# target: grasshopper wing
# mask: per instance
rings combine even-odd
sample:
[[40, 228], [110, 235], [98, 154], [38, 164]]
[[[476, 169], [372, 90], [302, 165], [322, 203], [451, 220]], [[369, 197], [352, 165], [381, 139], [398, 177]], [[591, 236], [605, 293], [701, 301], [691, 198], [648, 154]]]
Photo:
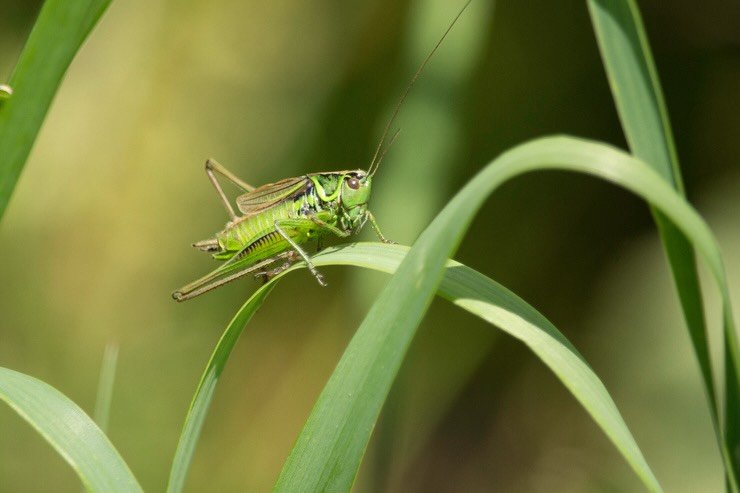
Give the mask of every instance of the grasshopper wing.
[[281, 180], [277, 182], [264, 185], [237, 197], [236, 203], [240, 211], [247, 216], [256, 214], [269, 208], [274, 205], [287, 199], [304, 193], [308, 188], [311, 182], [306, 176], [300, 176]]

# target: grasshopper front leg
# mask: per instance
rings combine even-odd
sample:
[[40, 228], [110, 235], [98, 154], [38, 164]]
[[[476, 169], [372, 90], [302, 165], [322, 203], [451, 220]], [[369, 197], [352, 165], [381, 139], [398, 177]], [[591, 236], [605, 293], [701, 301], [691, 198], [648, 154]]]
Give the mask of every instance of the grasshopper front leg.
[[387, 239], [382, 233], [373, 214], [368, 210], [366, 213], [366, 218], [370, 221], [371, 226], [381, 242], [388, 244], [396, 244], [396, 242]]

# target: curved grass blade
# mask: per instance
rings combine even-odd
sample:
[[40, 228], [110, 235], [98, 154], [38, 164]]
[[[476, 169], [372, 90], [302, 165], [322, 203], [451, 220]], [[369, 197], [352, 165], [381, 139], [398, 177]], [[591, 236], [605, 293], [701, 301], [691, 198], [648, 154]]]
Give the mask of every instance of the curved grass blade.
[[78, 49], [109, 4], [111, 0], [46, 0], [42, 8], [8, 84], [14, 93], [0, 105], [0, 220], [3, 215], [13, 190], [62, 78]]
[[[634, 0], [588, 0], [588, 6], [609, 82], [623, 128], [633, 154], [650, 165], [680, 192], [684, 194], [679, 165], [666, 108], [657, 73], [638, 8]], [[740, 450], [740, 388], [737, 378], [739, 365], [736, 341], [731, 338], [724, 341], [727, 353], [724, 374], [720, 363], [717, 372], [722, 378], [713, 377], [704, 310], [694, 251], [685, 236], [669, 221], [657, 211], [653, 212], [669, 261], [694, 350], [698, 361], [712, 414], [714, 426], [723, 455], [730, 485], [737, 492], [740, 473], [740, 454], [731, 455], [730, 450]], [[725, 382], [725, 414], [723, 439], [721, 408], [714, 381]], [[725, 327], [725, 336], [731, 333], [732, 327]]]
[[0, 400], [4, 401], [36, 429], [72, 467], [78, 475], [88, 491], [103, 492], [141, 492], [142, 490], [128, 467], [109, 440], [96, 424], [71, 400], [49, 385], [37, 379], [6, 368], [0, 368]]
[[[417, 327], [441, 278], [446, 259], [454, 252], [477, 210], [492, 191], [510, 178], [532, 171], [547, 169], [574, 171], [599, 177], [628, 189], [659, 209], [683, 231], [706, 260], [722, 294], [724, 313], [730, 327], [734, 330], [724, 269], [718, 247], [710, 231], [698, 215], [658, 174], [642, 162], [611, 146], [569, 137], [549, 137], [529, 142], [504, 153], [487, 166], [456, 195], [419, 238], [373, 306], [352, 340], [319, 398], [282, 471], [276, 486], [278, 491], [293, 491], [299, 486], [308, 491], [348, 491], [351, 487], [380, 410]], [[630, 463], [647, 487], [658, 492], [660, 487], [641, 455], [631, 455]]]
[[[662, 491], [644, 459], [638, 446], [604, 385], [577, 350], [555, 326], [534, 308], [505, 287], [480, 273], [458, 262], [447, 259], [445, 266], [444, 276], [437, 290], [437, 294], [469, 312], [481, 318], [523, 342], [548, 366], [594, 419], [651, 491]], [[316, 265], [331, 264], [343, 264], [366, 267], [390, 273], [394, 273], [410, 248], [403, 246], [379, 244], [353, 244], [334, 252], [322, 253], [313, 258]]]
[[260, 287], [239, 310], [229, 324], [219, 340], [203, 373], [189, 408], [174, 457], [167, 488], [167, 493], [173, 493], [182, 491], [198, 438], [215, 390], [216, 385], [231, 352], [243, 329], [252, 316], [262, 304], [274, 286], [276, 277], [273, 281]]
[[[444, 276], [438, 290], [438, 294], [471, 313], [491, 323], [524, 342], [547, 364], [581, 403], [629, 461], [636, 464], [636, 468], [647, 468], [636, 444], [604, 386], [577, 351], [551, 323], [528, 304], [504, 287], [483, 275], [455, 261], [448, 260], [445, 266]], [[283, 273], [268, 284], [258, 289], [242, 307], [231, 321], [216, 347], [203, 375], [184, 425], [170, 478], [168, 491], [172, 493], [181, 491], [197, 440], [219, 376], [237, 339], [251, 316], [264, 301], [273, 284]], [[377, 243], [357, 243], [328, 249], [312, 258], [316, 266], [336, 265], [351, 265], [393, 274], [410, 247]], [[287, 271], [303, 268], [303, 264], [298, 264]]]

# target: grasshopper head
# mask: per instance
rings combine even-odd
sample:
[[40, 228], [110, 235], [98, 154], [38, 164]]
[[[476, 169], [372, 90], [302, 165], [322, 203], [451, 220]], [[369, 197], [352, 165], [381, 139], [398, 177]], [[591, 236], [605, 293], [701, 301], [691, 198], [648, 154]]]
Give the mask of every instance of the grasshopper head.
[[346, 227], [355, 230], [359, 229], [364, 222], [371, 191], [371, 176], [363, 170], [359, 170], [345, 173], [342, 185], [341, 198], [342, 207], [347, 222]]
[[341, 199], [343, 207], [348, 211], [359, 206], [363, 206], [367, 204], [369, 200], [371, 189], [371, 177], [364, 171], [358, 170], [347, 173], [344, 177], [342, 186]]

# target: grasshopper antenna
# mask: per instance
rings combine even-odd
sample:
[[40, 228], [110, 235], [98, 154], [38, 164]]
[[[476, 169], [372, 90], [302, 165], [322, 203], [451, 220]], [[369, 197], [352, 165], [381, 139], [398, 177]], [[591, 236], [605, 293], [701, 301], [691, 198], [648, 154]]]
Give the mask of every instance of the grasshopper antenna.
[[[378, 169], [383, 159], [393, 144], [400, 133], [401, 129], [400, 128], [395, 131], [388, 144], [383, 150], [375, 164], [375, 170]], [[374, 170], [370, 175], [374, 174]]]
[[[381, 153], [386, 138], [403, 104], [411, 89], [422, 73], [426, 65], [438, 49], [458, 20], [473, 0], [468, 0], [459, 11], [437, 43], [418, 68], [395, 107], [391, 117], [385, 127], [370, 164], [368, 171], [369, 176], [373, 176], [377, 170], [387, 150], [387, 149]], [[391, 141], [391, 145], [398, 133], [396, 131]]]

